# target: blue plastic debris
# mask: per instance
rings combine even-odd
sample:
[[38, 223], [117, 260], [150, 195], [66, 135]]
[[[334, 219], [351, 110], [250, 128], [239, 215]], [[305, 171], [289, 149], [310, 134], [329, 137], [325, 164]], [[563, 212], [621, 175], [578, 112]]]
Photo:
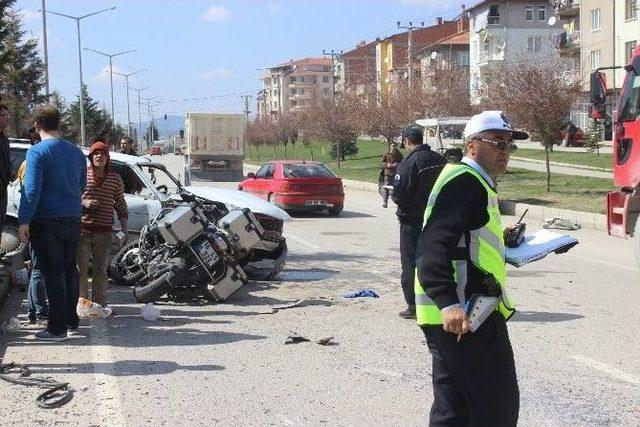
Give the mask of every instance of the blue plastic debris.
[[363, 289], [365, 290], [355, 291], [349, 292], [343, 295], [343, 297], [348, 298], [370, 297], [373, 298], [380, 298], [378, 294], [374, 291], [370, 289]]

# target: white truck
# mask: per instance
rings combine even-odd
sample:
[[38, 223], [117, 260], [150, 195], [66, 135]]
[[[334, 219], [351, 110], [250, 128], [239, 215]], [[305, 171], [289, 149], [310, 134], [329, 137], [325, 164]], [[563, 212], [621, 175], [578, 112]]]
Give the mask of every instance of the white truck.
[[243, 165], [245, 136], [247, 124], [245, 115], [241, 114], [191, 113], [186, 114], [186, 152], [189, 168], [189, 175], [191, 180], [213, 181], [240, 181], [243, 177]]

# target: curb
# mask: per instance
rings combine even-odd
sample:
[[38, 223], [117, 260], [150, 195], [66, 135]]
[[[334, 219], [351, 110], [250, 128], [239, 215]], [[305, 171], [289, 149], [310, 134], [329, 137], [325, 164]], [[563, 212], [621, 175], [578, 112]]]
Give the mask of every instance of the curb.
[[[545, 219], [559, 216], [568, 218], [571, 221], [580, 225], [582, 229], [601, 231], [607, 232], [607, 224], [606, 215], [593, 213], [553, 208], [537, 205], [532, 205], [507, 201], [500, 201], [500, 210], [503, 214], [508, 215], [519, 216], [528, 208], [527, 219], [531, 222], [530, 220], [537, 220], [541, 222]], [[343, 183], [345, 187], [371, 192], [378, 193], [378, 185], [374, 183], [346, 179], [342, 179]], [[255, 172], [260, 167], [255, 165], [243, 164], [246, 170]]]
[[[583, 170], [589, 170], [593, 171], [613, 173], [613, 169], [602, 168], [583, 165], [579, 165], [559, 162], [550, 161], [549, 164], [553, 166], [565, 167]], [[533, 159], [520, 157], [516, 156], [509, 157], [514, 160], [533, 163], [540, 164], [547, 164], [544, 160]]]

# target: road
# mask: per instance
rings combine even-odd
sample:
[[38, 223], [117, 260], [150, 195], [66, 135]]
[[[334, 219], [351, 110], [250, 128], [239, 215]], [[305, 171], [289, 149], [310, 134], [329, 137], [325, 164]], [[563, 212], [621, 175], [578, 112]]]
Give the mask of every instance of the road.
[[[162, 321], [144, 322], [128, 288], [112, 288], [109, 294], [116, 312], [110, 319], [83, 321], [80, 328], [83, 335], [60, 344], [36, 343], [28, 331], [1, 336], [0, 351], [4, 364], [13, 361], [30, 365], [34, 375], [46, 375], [71, 383], [76, 391], [73, 401], [58, 410], [41, 410], [33, 402], [38, 390], [0, 382], [1, 425], [212, 425], [424, 425], [431, 399], [430, 357], [421, 332], [413, 322], [397, 317], [403, 302], [400, 288], [397, 225], [392, 209], [384, 209], [375, 193], [347, 189], [345, 211], [337, 218], [321, 214], [296, 216], [285, 228], [291, 256], [277, 281], [251, 283], [224, 305], [160, 304]], [[615, 240], [600, 232], [581, 230], [572, 233], [581, 243], [565, 255], [553, 255], [522, 268], [509, 268], [509, 280], [519, 311], [509, 325], [517, 366], [521, 395], [520, 426], [601, 426], [640, 425], [640, 328], [635, 307], [640, 297], [640, 274], [634, 264], [631, 241]], [[346, 291], [373, 288], [382, 298], [348, 300], [340, 296]], [[16, 292], [4, 306], [2, 318], [25, 310], [19, 308], [26, 294]], [[304, 306], [262, 315], [269, 307], [304, 298]], [[291, 330], [312, 340], [311, 342], [283, 345]], [[338, 345], [325, 347], [313, 341], [331, 335]], [[169, 156], [161, 158], [175, 168], [175, 159]]]

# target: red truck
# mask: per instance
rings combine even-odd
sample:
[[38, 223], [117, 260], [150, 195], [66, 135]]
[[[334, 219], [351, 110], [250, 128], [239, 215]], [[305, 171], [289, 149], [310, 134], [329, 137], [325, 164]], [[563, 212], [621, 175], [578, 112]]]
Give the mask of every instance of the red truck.
[[607, 213], [608, 233], [612, 236], [623, 238], [634, 236], [634, 252], [639, 266], [640, 264], [640, 223], [638, 219], [640, 212], [640, 45], [635, 48], [630, 63], [624, 67], [605, 67], [595, 70], [591, 75], [591, 105], [590, 117], [594, 119], [606, 119], [605, 104], [607, 91], [605, 77], [601, 71], [624, 68], [626, 75], [613, 119], [613, 164], [615, 185], [620, 189], [607, 193]]

